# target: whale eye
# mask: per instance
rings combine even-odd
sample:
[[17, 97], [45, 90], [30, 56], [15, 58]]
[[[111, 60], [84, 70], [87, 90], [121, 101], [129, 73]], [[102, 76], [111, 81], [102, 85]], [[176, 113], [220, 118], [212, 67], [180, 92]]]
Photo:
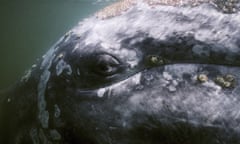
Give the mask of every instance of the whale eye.
[[106, 54], [102, 54], [98, 55], [96, 60], [97, 60], [95, 65], [94, 68], [94, 72], [101, 75], [106, 76], [110, 76], [115, 74], [119, 72], [121, 63], [114, 57], [110, 55]]

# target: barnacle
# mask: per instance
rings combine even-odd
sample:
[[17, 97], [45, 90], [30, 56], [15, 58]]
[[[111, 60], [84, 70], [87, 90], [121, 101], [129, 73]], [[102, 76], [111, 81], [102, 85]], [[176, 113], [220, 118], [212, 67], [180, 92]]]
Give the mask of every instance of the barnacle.
[[231, 87], [232, 84], [229, 82], [228, 81], [224, 81], [223, 85], [226, 89], [227, 88]]
[[235, 77], [233, 75], [229, 74], [228, 73], [225, 77], [226, 81], [232, 82], [235, 81]]
[[224, 88], [230, 88], [235, 86], [236, 80], [235, 82], [235, 77], [233, 75], [229, 74], [222, 76], [217, 76], [215, 80], [215, 83], [219, 85]]
[[197, 76], [197, 80], [202, 83], [209, 81], [208, 80], [208, 78], [206, 74], [200, 74]]
[[163, 65], [165, 63], [164, 59], [156, 55], [150, 55], [147, 57], [147, 61], [148, 65], [154, 66], [157, 65]]

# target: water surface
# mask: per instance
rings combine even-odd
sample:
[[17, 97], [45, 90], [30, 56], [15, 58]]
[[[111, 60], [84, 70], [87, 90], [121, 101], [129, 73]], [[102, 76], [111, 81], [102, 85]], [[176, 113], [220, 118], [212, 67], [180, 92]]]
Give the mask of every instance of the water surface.
[[39, 58], [63, 35], [75, 25], [82, 19], [92, 14], [103, 7], [112, 3], [117, 0], [3, 0], [0, 4], [0, 33], [1, 31], [0, 40], [0, 44], [1, 48], [0, 55], [0, 89], [4, 89], [11, 85], [24, 74], [24, 70], [25, 71]]

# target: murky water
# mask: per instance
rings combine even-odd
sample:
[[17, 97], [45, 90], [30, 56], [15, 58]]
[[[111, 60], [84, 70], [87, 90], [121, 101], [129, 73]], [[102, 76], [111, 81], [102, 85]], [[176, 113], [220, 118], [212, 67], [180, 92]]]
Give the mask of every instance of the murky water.
[[31, 65], [47, 51], [61, 36], [75, 25], [82, 19], [92, 14], [107, 5], [116, 1], [117, 0], [5, 0], [0, 2], [0, 45], [1, 49], [0, 54], [0, 89], [4, 89], [10, 86], [24, 74], [24, 71], [31, 67]]

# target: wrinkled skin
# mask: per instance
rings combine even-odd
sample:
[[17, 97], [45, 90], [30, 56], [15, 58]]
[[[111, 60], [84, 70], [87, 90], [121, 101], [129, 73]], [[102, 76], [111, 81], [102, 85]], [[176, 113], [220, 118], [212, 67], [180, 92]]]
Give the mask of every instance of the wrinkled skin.
[[[240, 87], [239, 83], [240, 75], [240, 16], [238, 12], [229, 14], [223, 12], [211, 4], [205, 3], [194, 6], [170, 6], [160, 5], [153, 7], [140, 2], [120, 15], [106, 19], [100, 19], [93, 16], [80, 23], [56, 43], [36, 65], [12, 88], [1, 94], [0, 124], [0, 143], [11, 144], [45, 144], [49, 143], [72, 144], [240, 144]], [[233, 76], [230, 85], [219, 82], [218, 76], [226, 79], [227, 75]], [[207, 75], [207, 80], [202, 80], [197, 77], [201, 74]]]

